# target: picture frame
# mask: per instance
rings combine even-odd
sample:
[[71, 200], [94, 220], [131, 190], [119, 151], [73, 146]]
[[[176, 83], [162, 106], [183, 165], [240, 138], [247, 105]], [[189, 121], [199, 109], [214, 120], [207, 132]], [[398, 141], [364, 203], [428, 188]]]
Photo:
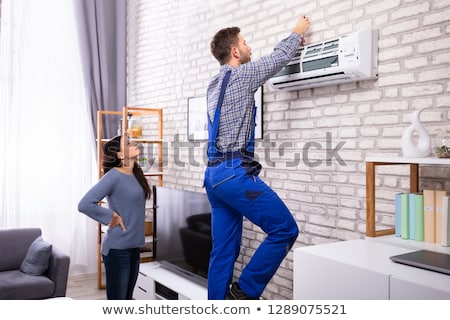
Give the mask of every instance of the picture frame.
[[[208, 129], [207, 106], [207, 99], [205, 95], [188, 98], [188, 141], [208, 141]], [[255, 93], [255, 105], [257, 108], [255, 134], [255, 140], [263, 138], [263, 89], [261, 85]]]
[[204, 96], [192, 97], [188, 98], [188, 140], [193, 141], [197, 141], [208, 140], [207, 99], [205, 94]]

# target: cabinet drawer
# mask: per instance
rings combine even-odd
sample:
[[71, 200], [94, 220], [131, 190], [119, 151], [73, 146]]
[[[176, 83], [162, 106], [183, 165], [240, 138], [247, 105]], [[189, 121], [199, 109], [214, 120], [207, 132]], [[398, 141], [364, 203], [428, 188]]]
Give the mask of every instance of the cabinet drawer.
[[136, 300], [147, 300], [151, 299], [150, 295], [152, 294], [147, 290], [136, 284], [133, 294], [133, 298]]
[[134, 299], [138, 300], [142, 299], [144, 300], [153, 298], [153, 282], [150, 277], [141, 272], [139, 272], [139, 274], [135, 287], [133, 294]]

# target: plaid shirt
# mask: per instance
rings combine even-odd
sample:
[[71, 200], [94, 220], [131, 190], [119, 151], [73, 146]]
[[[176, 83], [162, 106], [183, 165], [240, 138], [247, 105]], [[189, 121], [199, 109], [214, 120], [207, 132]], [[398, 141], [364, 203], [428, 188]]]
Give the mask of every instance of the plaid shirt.
[[216, 141], [216, 147], [218, 151], [223, 152], [237, 151], [245, 148], [250, 138], [251, 130], [254, 126], [253, 108], [255, 104], [254, 95], [257, 89], [286, 65], [291, 60], [299, 46], [300, 40], [300, 36], [296, 33], [292, 32], [287, 38], [278, 43], [271, 54], [261, 58], [254, 62], [250, 62], [243, 64], [236, 68], [226, 64], [221, 66], [219, 72], [211, 81], [207, 90], [207, 96], [208, 116], [213, 122], [215, 112], [224, 75], [228, 70], [232, 70], [229, 82], [226, 91], [222, 107], [218, 135]]

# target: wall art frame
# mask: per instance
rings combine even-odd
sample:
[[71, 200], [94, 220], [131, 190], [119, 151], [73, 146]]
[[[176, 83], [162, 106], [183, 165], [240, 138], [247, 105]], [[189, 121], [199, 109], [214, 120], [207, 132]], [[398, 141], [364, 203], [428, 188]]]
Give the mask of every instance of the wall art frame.
[[[208, 135], [207, 102], [206, 95], [205, 95], [188, 98], [188, 120], [187, 133], [189, 141], [208, 141]], [[257, 108], [256, 120], [255, 135], [256, 140], [263, 138], [263, 88], [261, 85], [255, 93], [255, 104]]]

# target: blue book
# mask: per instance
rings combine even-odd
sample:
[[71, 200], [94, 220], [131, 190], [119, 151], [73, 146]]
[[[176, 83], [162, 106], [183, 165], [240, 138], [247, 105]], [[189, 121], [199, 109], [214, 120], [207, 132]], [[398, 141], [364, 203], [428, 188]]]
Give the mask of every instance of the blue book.
[[395, 235], [396, 237], [400, 237], [401, 235], [401, 193], [397, 193], [395, 196]]
[[409, 239], [409, 208], [408, 210], [409, 204], [409, 200], [408, 193], [402, 193], [401, 196], [401, 238], [404, 239]]
[[408, 196], [408, 201], [409, 201], [408, 205], [408, 209], [409, 229], [409, 239], [414, 240], [415, 240], [415, 216], [416, 212], [415, 203], [415, 196], [417, 196], [413, 193], [409, 193]]

